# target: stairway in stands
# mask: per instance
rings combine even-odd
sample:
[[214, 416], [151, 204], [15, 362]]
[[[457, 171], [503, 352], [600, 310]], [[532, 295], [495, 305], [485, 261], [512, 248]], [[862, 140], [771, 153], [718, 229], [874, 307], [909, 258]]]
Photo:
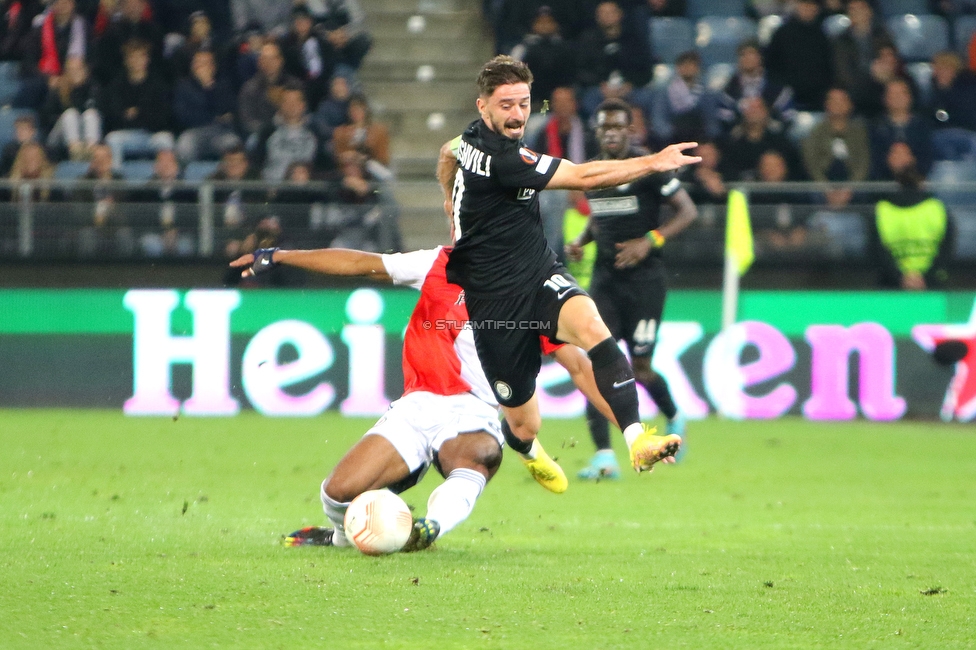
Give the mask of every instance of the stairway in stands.
[[406, 250], [448, 243], [448, 230], [442, 207], [442, 194], [434, 176], [439, 147], [446, 141], [456, 136], [477, 116], [475, 78], [480, 67], [492, 54], [491, 38], [485, 26], [477, 0], [361, 0], [368, 28], [374, 38], [374, 44], [361, 69], [361, 78], [377, 119], [387, 123], [391, 129], [393, 166], [398, 178], [396, 196], [402, 210], [400, 223]]

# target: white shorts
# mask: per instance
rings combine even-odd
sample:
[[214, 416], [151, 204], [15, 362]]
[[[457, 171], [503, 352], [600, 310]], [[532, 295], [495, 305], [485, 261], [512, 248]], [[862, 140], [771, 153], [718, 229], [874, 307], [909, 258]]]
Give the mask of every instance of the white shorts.
[[494, 436], [501, 447], [504, 441], [496, 408], [469, 393], [447, 396], [424, 392], [413, 392], [392, 403], [388, 411], [364, 435], [380, 434], [392, 444], [412, 472], [432, 462], [434, 455], [446, 441], [454, 438], [460, 433], [484, 431]]

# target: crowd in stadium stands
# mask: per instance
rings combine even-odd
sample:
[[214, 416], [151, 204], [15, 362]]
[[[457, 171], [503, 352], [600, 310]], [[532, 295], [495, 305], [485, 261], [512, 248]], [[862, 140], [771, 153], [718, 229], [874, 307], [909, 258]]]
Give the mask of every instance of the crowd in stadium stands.
[[[546, 99], [552, 111], [534, 138], [536, 148], [580, 161], [596, 153], [585, 126], [602, 99], [619, 96], [635, 106], [636, 143], [653, 149], [678, 141], [701, 141], [704, 164], [685, 172], [698, 202], [721, 202], [727, 181], [856, 181], [893, 179], [889, 152], [906, 144], [913, 164], [924, 177], [939, 160], [976, 164], [976, 0], [593, 0], [589, 3], [564, 0], [487, 0], [486, 9], [496, 28], [496, 48], [528, 63], [536, 77], [533, 98], [538, 109]], [[820, 198], [835, 207], [849, 204], [853, 193], [841, 190]]]

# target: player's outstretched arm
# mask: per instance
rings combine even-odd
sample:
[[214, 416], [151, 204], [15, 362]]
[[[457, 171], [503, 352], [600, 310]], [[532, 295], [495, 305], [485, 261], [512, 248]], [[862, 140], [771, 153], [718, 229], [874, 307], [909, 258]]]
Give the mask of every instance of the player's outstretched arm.
[[[253, 254], [246, 254], [231, 262], [230, 267], [242, 268], [242, 277], [250, 277], [281, 264], [327, 275], [346, 276], [367, 276], [380, 281], [390, 282], [391, 279], [384, 266], [381, 255], [374, 253], [355, 250], [337, 249], [298, 250], [260, 249]], [[268, 259], [267, 263], [262, 263], [264, 258]]]
[[586, 191], [617, 186], [631, 182], [649, 174], [670, 171], [702, 161], [700, 157], [685, 155], [685, 151], [698, 147], [697, 143], [682, 143], [669, 146], [655, 154], [624, 159], [592, 161], [576, 165], [567, 160], [563, 159], [545, 189], [565, 189]]
[[612, 423], [619, 428], [614, 415], [609, 405], [600, 393], [594, 378], [591, 361], [584, 351], [575, 345], [565, 344], [558, 348], [553, 354], [555, 360], [568, 371], [573, 382], [590, 402]]

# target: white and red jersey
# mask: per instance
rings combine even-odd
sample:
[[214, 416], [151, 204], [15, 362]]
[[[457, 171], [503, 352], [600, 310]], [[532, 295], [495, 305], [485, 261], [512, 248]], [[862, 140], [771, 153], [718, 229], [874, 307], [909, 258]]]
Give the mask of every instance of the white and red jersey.
[[449, 249], [439, 246], [437, 249], [382, 255], [383, 265], [395, 284], [410, 286], [421, 291], [420, 298], [411, 316], [404, 336], [403, 357], [404, 394], [421, 391], [442, 395], [453, 395], [469, 392], [491, 405], [497, 405], [478, 358], [471, 329], [463, 326], [468, 320], [463, 291], [460, 286], [447, 282], [446, 267]]

